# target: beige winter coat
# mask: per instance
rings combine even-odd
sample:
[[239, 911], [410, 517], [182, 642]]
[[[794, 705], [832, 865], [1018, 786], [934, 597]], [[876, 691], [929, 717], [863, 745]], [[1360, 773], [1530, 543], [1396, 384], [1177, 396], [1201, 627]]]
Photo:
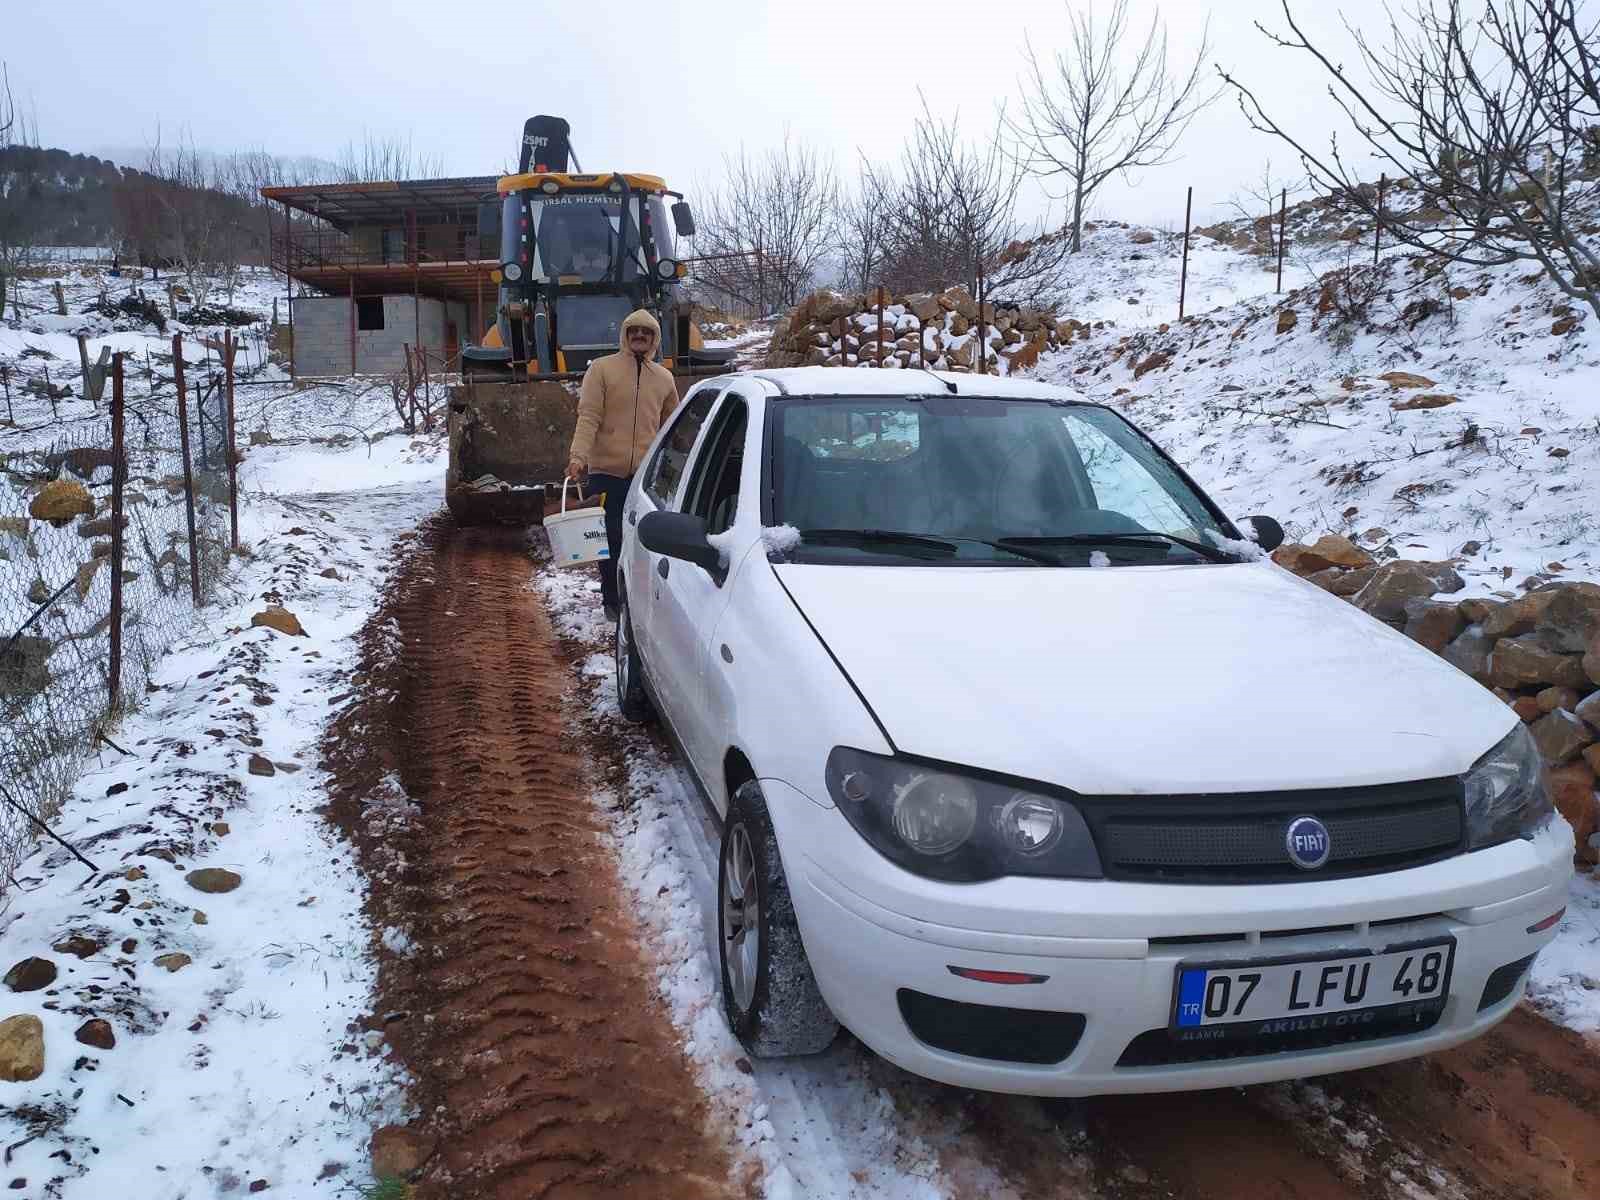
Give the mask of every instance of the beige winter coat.
[[[589, 471], [622, 477], [631, 476], [640, 465], [652, 440], [679, 400], [672, 374], [653, 359], [660, 342], [660, 328], [653, 315], [642, 309], [632, 312], [622, 324], [620, 352], [594, 360], [584, 374], [570, 459]], [[626, 346], [626, 329], [639, 323], [654, 331], [650, 349], [641, 362]]]

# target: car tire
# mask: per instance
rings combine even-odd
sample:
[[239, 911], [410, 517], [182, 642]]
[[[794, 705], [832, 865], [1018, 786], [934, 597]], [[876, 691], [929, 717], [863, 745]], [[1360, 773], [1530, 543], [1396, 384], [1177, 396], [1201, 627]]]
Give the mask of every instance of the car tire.
[[631, 612], [625, 592], [622, 596], [614, 637], [614, 667], [618, 706], [623, 717], [630, 722], [641, 723], [649, 720], [653, 714], [653, 707], [643, 684], [639, 655], [631, 623]]
[[724, 825], [719, 865], [718, 900], [719, 953], [724, 1010], [731, 1029], [752, 1056], [764, 1058], [818, 1053], [831, 1045], [839, 1026], [820, 993], [803, 944], [766, 803], [760, 785], [752, 780], [741, 785], [733, 795]]

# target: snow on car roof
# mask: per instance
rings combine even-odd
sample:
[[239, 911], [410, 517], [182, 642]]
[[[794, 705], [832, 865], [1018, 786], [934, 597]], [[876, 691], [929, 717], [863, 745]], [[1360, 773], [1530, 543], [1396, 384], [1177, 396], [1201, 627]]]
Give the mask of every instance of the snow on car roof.
[[954, 384], [958, 394], [1006, 399], [1068, 400], [1088, 402], [1084, 396], [1070, 389], [1035, 381], [917, 369], [885, 370], [811, 366], [743, 372], [742, 376], [758, 378], [780, 386], [783, 392], [799, 396], [837, 395], [842, 396], [898, 396], [948, 394], [947, 384]]

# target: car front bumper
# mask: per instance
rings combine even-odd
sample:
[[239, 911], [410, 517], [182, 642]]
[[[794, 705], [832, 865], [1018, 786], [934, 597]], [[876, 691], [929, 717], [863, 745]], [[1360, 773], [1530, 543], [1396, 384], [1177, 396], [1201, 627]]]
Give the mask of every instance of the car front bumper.
[[[1495, 971], [1531, 957], [1554, 936], [1554, 929], [1529, 930], [1565, 905], [1571, 862], [1571, 833], [1559, 817], [1532, 839], [1384, 876], [1246, 887], [1051, 880], [1003, 880], [977, 885], [946, 885], [908, 875], [871, 852], [835, 811], [808, 803], [797, 814], [802, 846], [785, 849], [786, 869], [807, 952], [823, 995], [841, 1022], [878, 1054], [911, 1072], [951, 1084], [1001, 1092], [1063, 1096], [1201, 1089], [1263, 1082], [1361, 1068], [1447, 1048], [1482, 1034], [1506, 1016], [1524, 992], [1525, 967], [1498, 1000], [1479, 1007]], [[1322, 955], [1337, 950], [1372, 950], [1446, 935], [1456, 942], [1451, 988], [1441, 1014], [1430, 1029], [1312, 1048], [1140, 1066], [1130, 1044], [1162, 1052], [1178, 964]], [[918, 1039], [902, 1014], [902, 990], [947, 1001], [1084, 1016], [1081, 1037], [1061, 1061], [1037, 1065], [955, 1053]], [[951, 967], [1044, 976], [1041, 982], [1016, 985], [973, 981], [952, 974]]]

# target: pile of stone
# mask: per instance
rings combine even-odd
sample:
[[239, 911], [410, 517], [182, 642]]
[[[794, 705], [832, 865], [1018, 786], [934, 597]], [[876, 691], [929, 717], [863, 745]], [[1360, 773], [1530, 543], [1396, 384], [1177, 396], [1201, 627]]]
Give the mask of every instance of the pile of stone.
[[1465, 584], [1452, 563], [1395, 559], [1382, 563], [1345, 537], [1329, 534], [1311, 545], [1285, 544], [1272, 554], [1279, 565], [1343, 598], [1446, 659], [1505, 701], [1527, 725], [1548, 766], [1554, 802], [1575, 830], [1578, 857], [1589, 864], [1600, 862], [1600, 798], [1595, 794], [1600, 772], [1600, 584], [1550, 581], [1520, 596], [1477, 597], [1456, 601], [1436, 597], [1464, 590]]
[[824, 289], [809, 295], [774, 328], [765, 365], [775, 367], [810, 365], [877, 367], [900, 369], [927, 367], [955, 372], [1006, 374], [1035, 365], [1041, 353], [1089, 335], [1089, 326], [1074, 320], [1062, 320], [1051, 310], [977, 302], [965, 287], [957, 286], [942, 291], [897, 296], [877, 293], [849, 295]]

